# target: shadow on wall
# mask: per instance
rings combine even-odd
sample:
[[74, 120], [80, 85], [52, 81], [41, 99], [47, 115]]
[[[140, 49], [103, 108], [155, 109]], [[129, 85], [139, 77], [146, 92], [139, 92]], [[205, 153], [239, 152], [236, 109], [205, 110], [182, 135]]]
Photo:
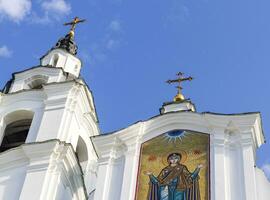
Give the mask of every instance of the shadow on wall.
[[81, 136], [79, 136], [77, 144], [76, 151], [77, 157], [81, 166], [83, 173], [85, 172], [87, 166], [88, 160], [88, 155], [87, 146], [85, 142], [84, 141]]

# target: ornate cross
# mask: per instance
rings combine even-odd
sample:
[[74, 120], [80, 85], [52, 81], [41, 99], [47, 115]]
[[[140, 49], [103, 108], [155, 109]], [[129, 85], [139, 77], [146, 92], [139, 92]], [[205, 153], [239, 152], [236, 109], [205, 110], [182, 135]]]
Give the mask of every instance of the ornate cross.
[[65, 23], [63, 24], [66, 26], [70, 25], [71, 26], [70, 31], [69, 33], [71, 37], [74, 37], [75, 32], [75, 28], [77, 24], [87, 21], [84, 19], [79, 19], [79, 17], [75, 17], [71, 22]]
[[170, 84], [174, 83], [178, 83], [178, 87], [177, 85], [176, 87], [178, 91], [177, 94], [174, 98], [174, 100], [175, 102], [180, 101], [181, 101], [185, 100], [184, 96], [183, 96], [181, 91], [182, 91], [183, 88], [181, 87], [181, 83], [185, 81], [189, 81], [193, 80], [193, 77], [190, 76], [186, 78], [182, 75], [184, 75], [184, 73], [180, 72], [176, 74], [178, 77], [179, 78], [171, 80], [165, 81]]

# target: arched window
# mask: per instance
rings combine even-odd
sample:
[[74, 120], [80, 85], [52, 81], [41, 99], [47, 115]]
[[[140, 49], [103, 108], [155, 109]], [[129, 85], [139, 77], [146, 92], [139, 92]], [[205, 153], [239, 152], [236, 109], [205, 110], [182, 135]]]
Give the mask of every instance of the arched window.
[[31, 119], [28, 119], [24, 120], [20, 120], [7, 125], [6, 129], [5, 130], [5, 134], [0, 147], [0, 152], [6, 151], [6, 150], [22, 145], [20, 144], [24, 144], [31, 125], [32, 120]]
[[45, 83], [46, 84], [48, 81], [49, 77], [41, 75], [36, 75], [30, 78], [25, 81], [26, 83], [27, 86], [28, 84], [29, 89], [41, 89]]
[[37, 79], [33, 81], [29, 84], [28, 85], [30, 89], [42, 89], [43, 85], [44, 84], [47, 82], [42, 79]]
[[82, 169], [84, 171], [86, 168], [88, 159], [88, 155], [86, 143], [84, 141], [81, 137], [82, 136], [79, 136], [76, 149], [76, 153]]
[[0, 148], [0, 152], [6, 151], [7, 150], [21, 145], [25, 143], [33, 118], [33, 113], [29, 111], [17, 111], [5, 117], [6, 124], [5, 131], [4, 129], [4, 134]]
[[52, 66], [55, 67], [56, 67], [59, 59], [59, 55], [57, 54], [53, 56], [53, 61]]

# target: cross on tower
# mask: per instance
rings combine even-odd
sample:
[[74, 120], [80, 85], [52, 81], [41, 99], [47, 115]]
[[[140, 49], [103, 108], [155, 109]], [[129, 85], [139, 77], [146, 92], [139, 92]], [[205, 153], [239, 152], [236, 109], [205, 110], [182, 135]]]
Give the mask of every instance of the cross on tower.
[[74, 37], [75, 32], [75, 28], [77, 24], [87, 21], [84, 19], [79, 19], [79, 17], [75, 17], [71, 22], [64, 23], [65, 27], [66, 26], [70, 25], [71, 27], [69, 33], [70, 36], [73, 37]]
[[180, 72], [176, 74], [178, 77], [179, 78], [171, 80], [165, 81], [169, 84], [176, 83], [178, 83], [178, 87], [177, 85], [176, 87], [178, 91], [177, 94], [174, 98], [174, 102], [177, 102], [185, 100], [185, 99], [181, 91], [182, 91], [183, 88], [181, 87], [181, 83], [185, 81], [189, 81], [193, 80], [193, 77], [190, 76], [186, 78], [182, 75], [184, 75], [184, 73]]

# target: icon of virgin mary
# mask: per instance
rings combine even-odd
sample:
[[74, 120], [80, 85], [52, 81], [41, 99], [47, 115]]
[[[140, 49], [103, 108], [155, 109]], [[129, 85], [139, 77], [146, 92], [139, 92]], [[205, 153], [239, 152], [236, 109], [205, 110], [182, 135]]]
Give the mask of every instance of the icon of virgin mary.
[[150, 181], [149, 183], [148, 200], [200, 200], [199, 181], [198, 182], [200, 169], [204, 166], [199, 164], [196, 169], [191, 173], [186, 166], [180, 163], [182, 156], [180, 153], [173, 153], [167, 156], [168, 167], [163, 168], [158, 176], [154, 176], [152, 172], [146, 172], [145, 174], [149, 176]]

